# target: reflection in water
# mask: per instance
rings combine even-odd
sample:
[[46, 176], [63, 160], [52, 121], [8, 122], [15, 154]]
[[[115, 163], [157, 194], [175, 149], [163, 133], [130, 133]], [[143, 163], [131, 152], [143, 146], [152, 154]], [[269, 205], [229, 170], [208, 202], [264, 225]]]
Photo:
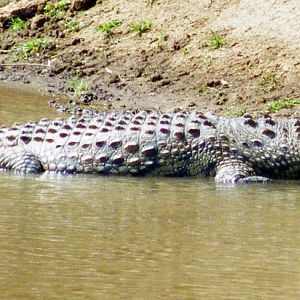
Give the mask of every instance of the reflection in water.
[[[299, 182], [278, 182], [265, 185], [216, 186], [213, 180], [194, 178], [147, 178], [43, 175], [37, 176], [24, 176], [3, 172], [0, 177], [0, 287], [1, 299], [300, 299], [300, 211]], [[25, 118], [23, 111], [17, 110], [17, 101], [12, 97], [4, 112], [1, 107], [0, 114], [1, 122], [10, 123]], [[27, 100], [23, 103], [25, 111], [30, 112], [32, 119], [40, 118], [37, 102], [31, 105]]]

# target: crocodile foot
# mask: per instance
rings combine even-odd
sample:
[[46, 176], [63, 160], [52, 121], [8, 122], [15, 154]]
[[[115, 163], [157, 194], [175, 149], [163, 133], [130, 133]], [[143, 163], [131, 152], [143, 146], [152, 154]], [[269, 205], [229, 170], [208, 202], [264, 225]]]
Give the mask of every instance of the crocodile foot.
[[215, 179], [217, 183], [231, 184], [240, 183], [265, 183], [270, 181], [270, 179], [266, 177], [258, 176], [254, 175], [250, 175], [251, 173], [247, 166], [243, 166], [242, 164], [237, 165], [239, 166], [235, 165], [229, 166], [229, 165], [221, 167], [217, 172]]

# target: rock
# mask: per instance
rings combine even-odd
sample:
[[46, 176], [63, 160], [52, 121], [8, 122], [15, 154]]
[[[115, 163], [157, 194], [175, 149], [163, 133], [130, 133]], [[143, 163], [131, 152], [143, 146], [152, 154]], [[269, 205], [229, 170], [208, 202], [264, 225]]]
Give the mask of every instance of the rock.
[[93, 101], [93, 97], [94, 97], [92, 93], [87, 92], [83, 92], [80, 97], [80, 102], [84, 104], [87, 104]]
[[36, 15], [36, 16], [32, 18], [30, 27], [32, 30], [36, 30], [42, 27], [43, 27], [43, 26], [46, 21], [46, 17], [42, 15]]
[[120, 77], [117, 75], [113, 75], [109, 82], [110, 83], [116, 83], [120, 82]]
[[87, 9], [95, 5], [96, 4], [96, 0], [72, 0], [71, 6], [71, 10], [75, 10], [76, 11]]
[[163, 79], [162, 75], [160, 74], [156, 74], [152, 76], [150, 80], [153, 82], [159, 81]]
[[19, 17], [26, 20], [34, 16], [38, 10], [39, 7], [47, 2], [47, 0], [21, 0], [19, 1], [13, 1], [11, 2], [7, 5], [1, 8], [0, 9], [0, 27], [4, 27], [8, 20], [14, 17]]

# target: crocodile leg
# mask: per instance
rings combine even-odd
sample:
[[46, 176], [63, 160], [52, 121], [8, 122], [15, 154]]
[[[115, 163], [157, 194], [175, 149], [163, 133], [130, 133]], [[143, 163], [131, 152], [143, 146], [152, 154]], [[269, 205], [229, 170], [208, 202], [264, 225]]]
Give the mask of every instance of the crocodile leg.
[[25, 150], [18, 147], [12, 147], [10, 148], [2, 149], [2, 152], [0, 149], [0, 170], [12, 170], [16, 172], [25, 173], [40, 173], [43, 169], [41, 164], [39, 160], [32, 152], [28, 151]]
[[270, 179], [266, 177], [260, 176], [256, 176], [253, 169], [243, 162], [238, 160], [223, 160], [219, 165], [216, 172], [215, 181], [218, 183], [265, 183], [269, 181], [270, 181]]

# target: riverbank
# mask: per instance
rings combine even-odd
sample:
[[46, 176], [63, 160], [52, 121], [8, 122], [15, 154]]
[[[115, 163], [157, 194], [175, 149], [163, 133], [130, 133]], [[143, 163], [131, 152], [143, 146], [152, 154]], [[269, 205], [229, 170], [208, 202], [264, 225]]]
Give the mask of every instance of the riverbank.
[[[176, 107], [183, 108], [195, 108], [205, 111], [213, 111], [223, 115], [236, 116], [248, 112], [258, 116], [267, 113], [283, 117], [300, 115], [300, 57], [299, 53], [300, 37], [299, 11], [300, 5], [298, 1], [252, 1], [251, 4], [242, 0], [200, 1], [192, 0], [181, 2], [168, 0], [164, 1], [152, 0], [125, 2], [120, 0], [90, 1], [90, 5], [83, 10], [66, 1], [22, 0], [17, 3], [13, 1], [0, 1], [0, 22], [3, 26], [0, 30], [0, 81], [5, 82], [18, 82], [44, 93], [50, 94], [54, 97], [62, 95], [74, 100], [80, 106], [103, 109], [124, 108], [145, 108], [168, 109]], [[17, 16], [26, 21], [22, 29], [13, 26]]]

